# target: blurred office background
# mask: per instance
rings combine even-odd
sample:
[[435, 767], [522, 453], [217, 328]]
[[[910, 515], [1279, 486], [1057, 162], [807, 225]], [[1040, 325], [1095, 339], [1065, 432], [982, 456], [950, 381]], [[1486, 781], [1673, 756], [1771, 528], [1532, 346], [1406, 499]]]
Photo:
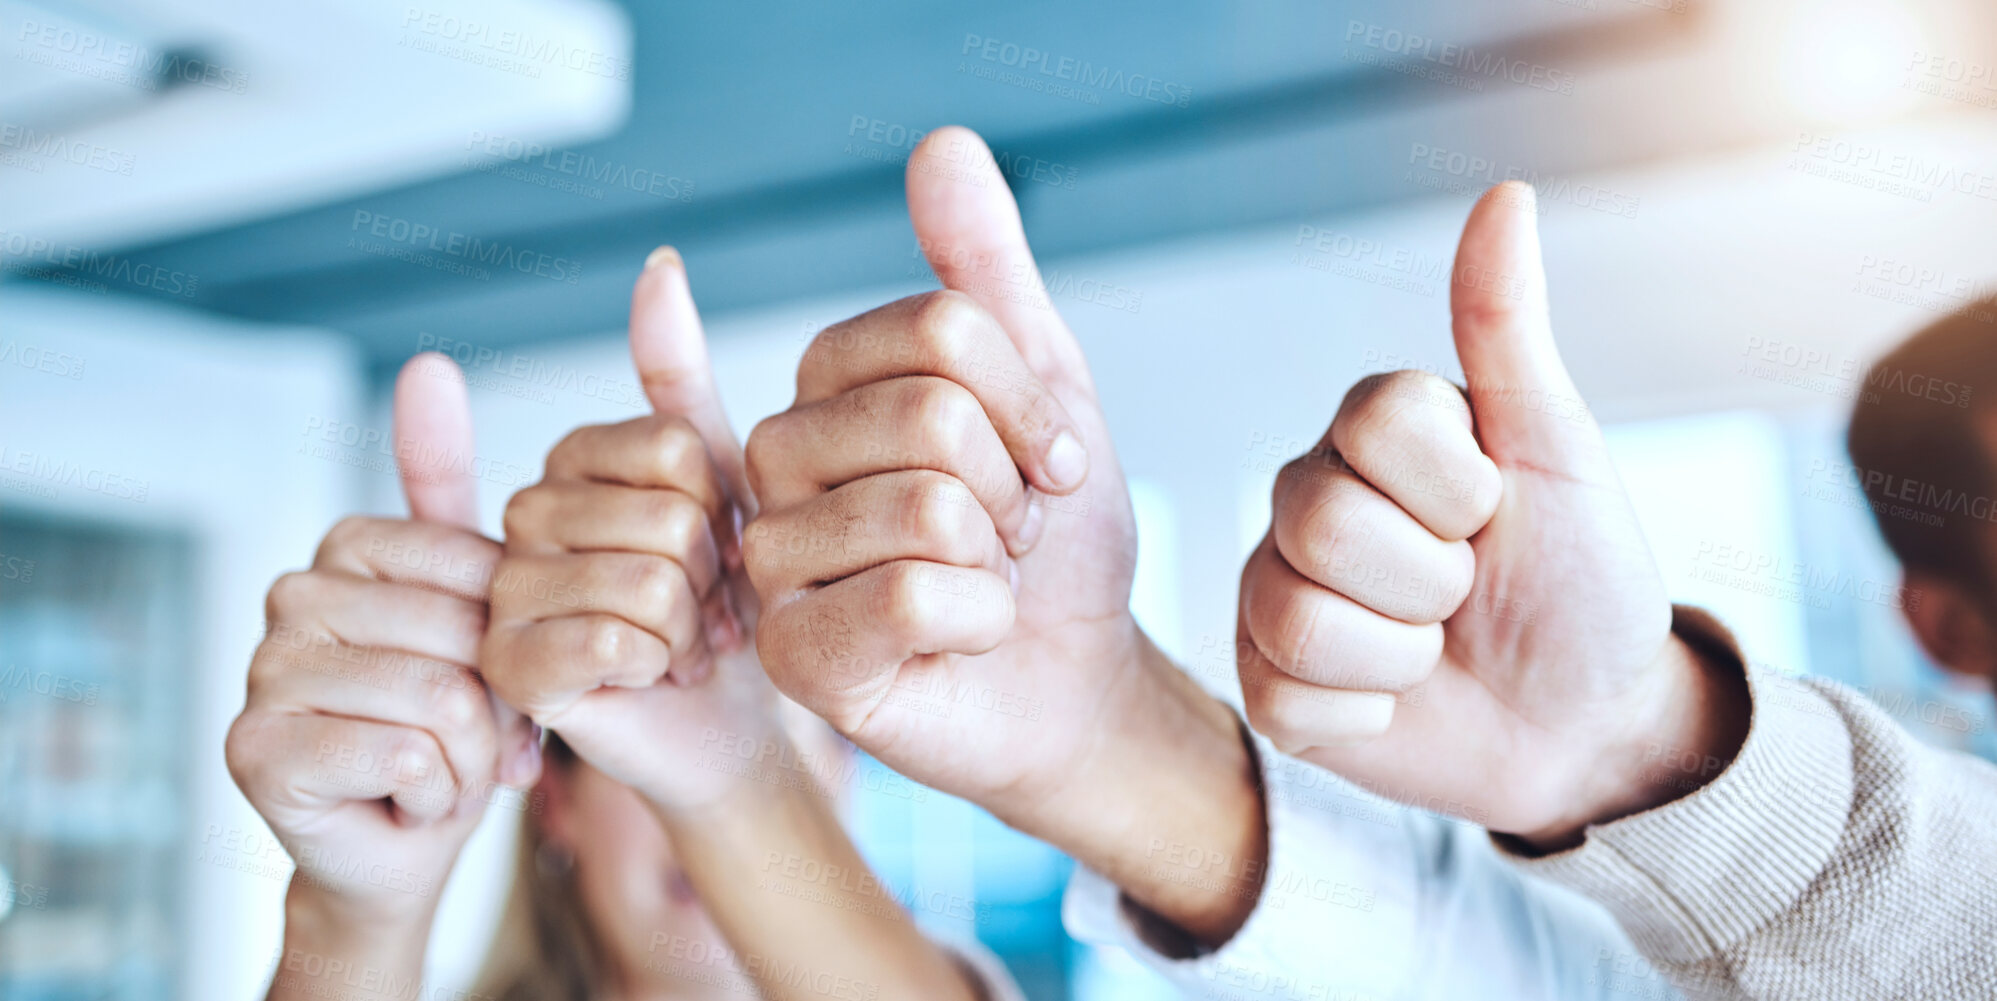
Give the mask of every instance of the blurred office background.
[[[1233, 589], [1241, 558], [1263, 530], [1274, 470], [1317, 438], [1347, 386], [1365, 372], [1416, 366], [1456, 375], [1446, 320], [1449, 255], [1472, 198], [1507, 176], [1537, 183], [1558, 333], [1574, 377], [1609, 431], [1675, 597], [1720, 611], [1762, 662], [1861, 683], [1931, 740], [1988, 754], [1997, 748], [1988, 696], [1944, 683], [1900, 627], [1898, 582], [1851, 481], [1839, 435], [1865, 363], [1895, 339], [1991, 290], [1997, 274], [1997, 12], [1974, 0], [1383, 0], [1205, 4], [653, 4], [604, 0], [0, 1], [0, 1001], [253, 997], [272, 969], [287, 861], [225, 775], [221, 751], [273, 577], [301, 564], [343, 512], [399, 512], [384, 397], [400, 362], [433, 347], [465, 365], [479, 425], [486, 527], [567, 428], [639, 412], [621, 332], [631, 282], [650, 249], [668, 241], [684, 252], [738, 428], [788, 404], [793, 363], [816, 329], [932, 283], [901, 210], [901, 165], [921, 132], [952, 121], [980, 129], [1011, 174], [1056, 305], [1083, 339], [1137, 497], [1144, 545], [1136, 603], [1162, 644], [1215, 691], [1231, 692]], [[1157, 998], [1130, 960], [1070, 944], [1057, 913], [1069, 863], [959, 801], [857, 793], [852, 824], [891, 886], [976, 900], [975, 909], [917, 910], [939, 933], [979, 936], [1039, 999]], [[512, 816], [496, 811], [450, 889], [433, 951], [433, 983], [468, 989], [504, 885]], [[532, 267], [492, 266], [443, 248], [474, 239]]]

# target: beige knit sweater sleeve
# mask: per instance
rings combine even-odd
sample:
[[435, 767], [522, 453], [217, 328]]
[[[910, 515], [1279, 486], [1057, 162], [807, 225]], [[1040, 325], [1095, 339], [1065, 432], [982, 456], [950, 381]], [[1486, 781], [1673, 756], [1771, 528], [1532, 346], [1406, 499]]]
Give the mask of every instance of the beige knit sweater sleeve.
[[[1614, 913], [1644, 957], [1694, 999], [1937, 999], [1997, 997], [1997, 768], [1976, 758], [1923, 746], [1865, 698], [1840, 684], [1749, 670], [1752, 726], [1739, 755], [1709, 785], [1661, 808], [1590, 829], [1582, 846], [1558, 854], [1528, 859], [1497, 840], [1524, 870], [1590, 895]], [[1699, 647], [1741, 662], [1730, 635], [1697, 610], [1680, 609], [1673, 629]]]

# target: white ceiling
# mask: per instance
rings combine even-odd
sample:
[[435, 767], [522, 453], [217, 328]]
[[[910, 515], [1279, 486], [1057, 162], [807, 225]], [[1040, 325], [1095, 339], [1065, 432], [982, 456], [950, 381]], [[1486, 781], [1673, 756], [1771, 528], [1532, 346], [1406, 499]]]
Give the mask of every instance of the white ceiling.
[[[92, 247], [129, 245], [204, 230], [464, 169], [468, 136], [477, 131], [552, 144], [591, 140], [614, 130], [629, 112], [632, 42], [623, 10], [604, 0], [377, 0], [208, 0], [202, 3], [124, 0], [111, 16], [92, 4], [0, 0], [0, 41], [11, 48], [0, 62], [0, 130], [0, 151], [14, 154], [0, 189], [0, 218], [6, 231], [58, 243]], [[177, 76], [178, 86], [158, 87], [156, 75]]]

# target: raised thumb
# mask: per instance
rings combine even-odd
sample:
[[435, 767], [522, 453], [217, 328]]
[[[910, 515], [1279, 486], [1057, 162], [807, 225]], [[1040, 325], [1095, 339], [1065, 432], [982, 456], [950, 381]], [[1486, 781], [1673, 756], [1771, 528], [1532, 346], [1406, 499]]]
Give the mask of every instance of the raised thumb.
[[1487, 191], [1473, 209], [1465, 225], [1452, 271], [1451, 309], [1454, 340], [1484, 451], [1500, 464], [1527, 464], [1559, 472], [1581, 462], [1592, 463], [1601, 453], [1600, 431], [1561, 361], [1550, 322], [1545, 274], [1537, 229], [1537, 202], [1531, 186], [1510, 180]]
[[399, 374], [394, 391], [393, 432], [396, 459], [403, 491], [414, 520], [452, 524], [476, 532], [478, 527], [477, 488], [474, 474], [474, 436], [465, 378], [452, 359], [433, 351], [410, 358]]
[[1093, 393], [1093, 384], [1078, 344], [1050, 300], [1023, 229], [1018, 206], [990, 149], [974, 131], [954, 124], [931, 131], [911, 154], [906, 171], [907, 206], [919, 248], [944, 287], [965, 293], [1000, 322], [1029, 367], [1044, 381]]

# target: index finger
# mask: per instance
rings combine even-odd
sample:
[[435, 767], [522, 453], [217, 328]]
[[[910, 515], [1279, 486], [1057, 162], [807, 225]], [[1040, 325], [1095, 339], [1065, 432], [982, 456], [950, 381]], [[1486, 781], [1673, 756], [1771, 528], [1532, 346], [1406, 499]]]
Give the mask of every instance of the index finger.
[[825, 329], [809, 345], [798, 371], [798, 405], [816, 403], [870, 383], [898, 377], [928, 375], [944, 378], [963, 386], [977, 399], [1025, 479], [1039, 490], [1064, 495], [1078, 488], [1086, 477], [1089, 461], [1072, 417], [1020, 355], [1018, 348], [994, 318], [964, 293], [944, 290], [907, 297]]
[[616, 424], [583, 426], [572, 432], [552, 449], [544, 465], [547, 480], [579, 480], [641, 488], [676, 490], [693, 498], [716, 525], [717, 539], [723, 538], [721, 522], [728, 518], [728, 495], [701, 435], [687, 418], [657, 413]]

